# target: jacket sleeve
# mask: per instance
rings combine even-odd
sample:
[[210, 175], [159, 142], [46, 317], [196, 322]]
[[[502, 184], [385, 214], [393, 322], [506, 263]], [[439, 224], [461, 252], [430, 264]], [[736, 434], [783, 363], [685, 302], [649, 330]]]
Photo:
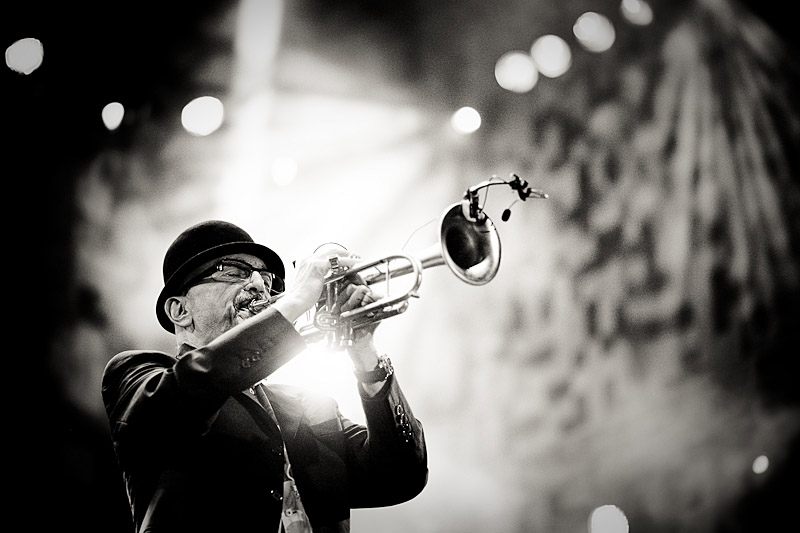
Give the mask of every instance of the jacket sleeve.
[[291, 324], [279, 312], [268, 309], [262, 313], [263, 317], [240, 324], [235, 335], [228, 335], [205, 346], [188, 352], [178, 359], [162, 352], [146, 351], [128, 351], [118, 354], [109, 361], [103, 373], [102, 394], [116, 446], [132, 433], [137, 444], [150, 443], [154, 446], [181, 446], [183, 439], [195, 438], [205, 433], [213, 422], [218, 411], [229, 396], [245, 389], [269, 375], [305, 348], [305, 343]]
[[267, 309], [255, 318], [242, 323], [222, 335], [204, 347], [193, 350], [185, 354], [175, 366], [176, 379], [187, 395], [200, 399], [213, 396], [220, 403], [233, 393], [242, 391], [270, 375], [304, 349], [306, 345], [292, 324], [274, 309]]
[[349, 456], [349, 474], [351, 478], [351, 507], [375, 507], [399, 504], [409, 500], [418, 495], [426, 485], [428, 476], [426, 443], [421, 422], [416, 419], [394, 373], [378, 394], [371, 398], [362, 393], [362, 402], [366, 419], [366, 427], [346, 421], [344, 426]]

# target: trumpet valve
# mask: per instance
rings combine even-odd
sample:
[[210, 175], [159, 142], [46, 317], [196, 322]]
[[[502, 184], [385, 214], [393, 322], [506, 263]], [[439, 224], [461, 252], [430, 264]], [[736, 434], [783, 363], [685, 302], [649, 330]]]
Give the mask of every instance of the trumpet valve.
[[338, 343], [339, 348], [345, 348], [353, 345], [353, 328], [351, 323], [348, 322], [341, 325], [337, 331]]
[[338, 321], [337, 316], [332, 313], [328, 311], [318, 311], [314, 317], [314, 322], [317, 327], [322, 330], [326, 330], [330, 331], [336, 328]]

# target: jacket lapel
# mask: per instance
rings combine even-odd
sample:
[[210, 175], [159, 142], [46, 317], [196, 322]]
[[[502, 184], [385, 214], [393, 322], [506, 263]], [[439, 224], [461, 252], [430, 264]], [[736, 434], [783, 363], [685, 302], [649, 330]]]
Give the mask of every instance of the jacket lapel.
[[257, 385], [265, 391], [280, 426], [283, 437], [285, 441], [294, 440], [301, 422], [303, 416], [302, 405], [300, 401], [295, 397], [269, 387], [265, 387], [260, 383]]
[[262, 431], [276, 439], [281, 440], [281, 432], [273, 417], [268, 412], [255, 396], [248, 391], [234, 394], [232, 398], [246, 409]]

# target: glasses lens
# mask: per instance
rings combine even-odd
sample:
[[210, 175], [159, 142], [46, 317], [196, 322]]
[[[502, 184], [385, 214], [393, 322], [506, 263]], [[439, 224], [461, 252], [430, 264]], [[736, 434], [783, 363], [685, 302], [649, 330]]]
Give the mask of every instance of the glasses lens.
[[268, 291], [273, 295], [284, 291], [284, 283], [282, 279], [268, 270], [257, 270], [264, 281], [264, 282], [267, 287]]
[[270, 277], [271, 283], [269, 288], [269, 292], [274, 295], [284, 292], [285, 288], [284, 280], [276, 275], [262, 270], [262, 275], [266, 282], [267, 278], [263, 276], [265, 272]]
[[254, 269], [248, 265], [237, 261], [227, 260], [222, 260], [217, 268], [219, 279], [240, 280], [244, 280], [248, 279]]
[[264, 269], [257, 269], [246, 263], [235, 260], [224, 260], [220, 262], [218, 269], [220, 279], [227, 279], [232, 281], [249, 280], [254, 270], [258, 272], [271, 295], [283, 292], [285, 288], [284, 280], [268, 270]]

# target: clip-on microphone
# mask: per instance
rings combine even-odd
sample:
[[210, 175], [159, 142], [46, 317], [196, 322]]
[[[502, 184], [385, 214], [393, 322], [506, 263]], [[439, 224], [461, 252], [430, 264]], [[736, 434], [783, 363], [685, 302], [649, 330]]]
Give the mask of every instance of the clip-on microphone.
[[[490, 186], [503, 184], [508, 185], [517, 192], [520, 200], [524, 201], [532, 197], [538, 199], [546, 199], [550, 196], [540, 190], [528, 187], [528, 182], [515, 174], [511, 174], [513, 181], [485, 181], [466, 190], [462, 204], [462, 211], [465, 218], [471, 222], [484, 223], [488, 217], [483, 211], [479, 204], [478, 193], [479, 190]], [[515, 200], [509, 207], [504, 210], [501, 217], [504, 222], [510, 218], [511, 212], [510, 208], [519, 200]]]

